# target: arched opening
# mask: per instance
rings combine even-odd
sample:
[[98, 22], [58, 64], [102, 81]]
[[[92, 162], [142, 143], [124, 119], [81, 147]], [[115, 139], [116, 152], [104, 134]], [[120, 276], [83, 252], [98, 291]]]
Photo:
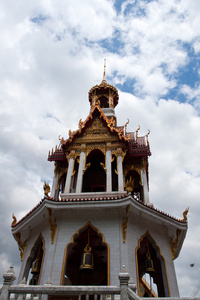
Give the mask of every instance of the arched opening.
[[112, 191], [118, 191], [118, 176], [116, 171], [117, 169], [117, 160], [116, 156], [113, 156], [112, 161]]
[[104, 169], [105, 163], [105, 156], [100, 150], [96, 149], [92, 151], [91, 151], [89, 155], [87, 157], [86, 164], [89, 165], [83, 176], [83, 181], [82, 192], [101, 192], [106, 191], [106, 173]]
[[109, 101], [107, 97], [103, 96], [99, 97], [98, 99], [100, 102], [100, 107], [103, 108], [108, 108], [109, 106]]
[[164, 258], [161, 256], [159, 247], [157, 245], [148, 232], [139, 240], [139, 242], [136, 251], [138, 283], [138, 290], [139, 296], [144, 297], [169, 297], [169, 291], [166, 272]]
[[[72, 241], [66, 248], [66, 253], [64, 259], [64, 272], [62, 278], [62, 285], [109, 285], [108, 270], [109, 270], [108, 265], [109, 261], [108, 254], [109, 251], [108, 246], [104, 241], [103, 235], [94, 227], [89, 223], [81, 229], [73, 236]], [[82, 255], [86, 246], [88, 243], [91, 248], [91, 254], [93, 257], [93, 264], [94, 262], [93, 270], [88, 268], [83, 270], [80, 267]]]
[[[42, 236], [40, 235], [36, 241], [34, 245], [26, 262], [25, 270], [23, 276], [23, 278], [25, 278], [29, 285], [38, 285], [39, 283], [42, 267], [42, 265], [44, 257], [44, 241]], [[31, 269], [31, 273], [30, 271]]]
[[55, 175], [58, 175], [58, 179], [57, 186], [55, 192], [55, 196], [54, 194], [55, 199], [58, 199], [60, 194], [60, 193], [64, 193], [65, 186], [67, 173], [68, 166], [69, 165], [65, 162], [61, 163], [57, 163], [55, 169]]
[[135, 170], [129, 170], [125, 178], [125, 182], [130, 181], [134, 182], [133, 183], [132, 189], [133, 188], [132, 194], [139, 200], [143, 201], [143, 188], [142, 186], [140, 174]]

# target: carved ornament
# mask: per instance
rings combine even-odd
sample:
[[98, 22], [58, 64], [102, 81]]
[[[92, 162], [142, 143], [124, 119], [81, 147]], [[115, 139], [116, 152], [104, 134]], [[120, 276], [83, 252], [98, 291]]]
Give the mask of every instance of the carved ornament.
[[47, 182], [45, 180], [43, 185], [44, 195], [47, 197], [49, 197], [50, 189], [49, 183], [45, 183]]
[[183, 219], [180, 220], [182, 221], [187, 221], [187, 215], [189, 211], [189, 206], [183, 213]]
[[15, 234], [15, 238], [18, 244], [18, 248], [20, 252], [21, 261], [23, 261], [24, 255], [25, 253], [27, 240], [25, 240], [22, 244], [21, 239], [21, 233], [19, 232]]
[[100, 162], [101, 167], [103, 168], [106, 173], [107, 173], [107, 170], [104, 163]]
[[134, 165], [125, 165], [124, 172], [124, 177], [126, 177], [129, 171], [134, 170], [140, 175], [140, 180], [139, 182], [142, 187], [142, 182], [141, 178], [142, 178], [141, 170], [143, 165], [142, 166], [142, 162], [136, 162], [138, 163], [134, 163]]
[[169, 242], [171, 253], [172, 259], [174, 260], [175, 258], [175, 254], [178, 244], [181, 233], [181, 230], [177, 229], [176, 232], [176, 237], [175, 239], [173, 235], [169, 237]]
[[79, 155], [81, 154], [76, 153], [75, 150], [71, 150], [69, 154], [66, 155], [66, 157], [68, 161], [68, 164], [70, 159], [74, 159], [74, 161], [78, 154]]
[[104, 155], [105, 157], [106, 153], [106, 145], [102, 143], [94, 145], [88, 145], [86, 151], [86, 157], [88, 156], [90, 152], [97, 149], [101, 151]]
[[84, 127], [84, 121], [83, 123], [81, 118], [79, 121], [78, 127], [80, 128], [80, 129]]
[[138, 125], [138, 127], [136, 131], [136, 141], [137, 143], [138, 133], [139, 129], [140, 131], [140, 125]]
[[111, 127], [109, 128], [114, 127], [115, 127], [116, 122], [114, 118], [112, 116], [109, 120], [108, 118], [108, 127]]
[[55, 243], [54, 242], [54, 240], [56, 232], [57, 226], [56, 221], [56, 217], [53, 221], [52, 218], [52, 209], [48, 208], [47, 209], [49, 218], [49, 222], [51, 234], [51, 244]]
[[83, 174], [84, 176], [85, 171], [90, 167], [91, 163], [89, 161], [88, 165], [86, 162], [87, 158], [87, 154], [85, 157], [85, 161], [84, 165]]
[[12, 222], [12, 226], [13, 226], [17, 223], [17, 219], [14, 214], [13, 212], [12, 216], [13, 220]]
[[134, 179], [132, 179], [131, 175], [130, 178], [126, 181], [125, 186], [125, 190], [128, 192], [132, 192], [133, 191], [134, 183]]
[[127, 205], [126, 208], [126, 214], [123, 218], [122, 229], [123, 243], [125, 243], [126, 239], [127, 227], [128, 221], [128, 217], [130, 206], [131, 205]]
[[58, 180], [56, 190], [59, 188], [59, 183], [60, 179], [63, 175], [63, 174], [67, 173], [68, 169], [68, 167], [66, 166], [64, 166], [57, 162], [55, 162], [55, 166], [54, 173], [56, 177], [58, 174]]

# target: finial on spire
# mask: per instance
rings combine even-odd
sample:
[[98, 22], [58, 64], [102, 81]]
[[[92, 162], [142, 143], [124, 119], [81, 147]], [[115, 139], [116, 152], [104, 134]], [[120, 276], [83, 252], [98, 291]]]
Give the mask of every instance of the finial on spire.
[[103, 78], [103, 82], [106, 82], [106, 59], [104, 59], [104, 69]]

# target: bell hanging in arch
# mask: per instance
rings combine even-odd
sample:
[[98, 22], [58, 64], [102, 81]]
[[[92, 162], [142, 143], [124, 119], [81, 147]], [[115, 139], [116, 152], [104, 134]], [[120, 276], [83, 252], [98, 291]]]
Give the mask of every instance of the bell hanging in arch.
[[84, 270], [87, 271], [92, 270], [94, 269], [93, 256], [91, 252], [91, 246], [90, 248], [88, 244], [87, 244], [85, 248], [84, 249], [84, 253], [82, 254], [80, 266], [80, 270]]
[[40, 270], [39, 258], [35, 258], [37, 259], [33, 262], [32, 267], [31, 274], [39, 274]]
[[151, 258], [150, 252], [148, 248], [147, 255], [146, 253], [147, 258], [145, 262], [146, 268], [146, 273], [150, 274], [151, 275], [154, 271], [155, 273], [155, 270], [153, 266], [153, 260]]

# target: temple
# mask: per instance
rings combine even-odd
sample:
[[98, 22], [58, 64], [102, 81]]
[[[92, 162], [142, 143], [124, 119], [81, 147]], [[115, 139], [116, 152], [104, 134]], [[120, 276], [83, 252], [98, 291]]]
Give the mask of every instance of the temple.
[[70, 130], [67, 138], [59, 137], [59, 145], [50, 151], [48, 157], [48, 162], [54, 162], [54, 177], [51, 189], [47, 183], [44, 184], [44, 197], [28, 214], [18, 221], [14, 216], [12, 226], [12, 233], [18, 244], [22, 261], [18, 284], [23, 280], [30, 286], [44, 285], [48, 280], [55, 286], [119, 286], [119, 281], [118, 275], [124, 266], [136, 288], [135, 293], [141, 297], [179, 297], [179, 293], [174, 265], [174, 261], [179, 255], [187, 230], [187, 211], [184, 212], [182, 219], [178, 219], [156, 209], [149, 199], [149, 181], [148, 160], [151, 154], [148, 137], [149, 132], [144, 136], [139, 136], [140, 126], [133, 132], [128, 131], [129, 120], [122, 126], [118, 125], [115, 110], [119, 100], [119, 96], [117, 88], [107, 83], [105, 66], [102, 83], [91, 88], [89, 92], [90, 111], [85, 121], [80, 120], [75, 131]]

